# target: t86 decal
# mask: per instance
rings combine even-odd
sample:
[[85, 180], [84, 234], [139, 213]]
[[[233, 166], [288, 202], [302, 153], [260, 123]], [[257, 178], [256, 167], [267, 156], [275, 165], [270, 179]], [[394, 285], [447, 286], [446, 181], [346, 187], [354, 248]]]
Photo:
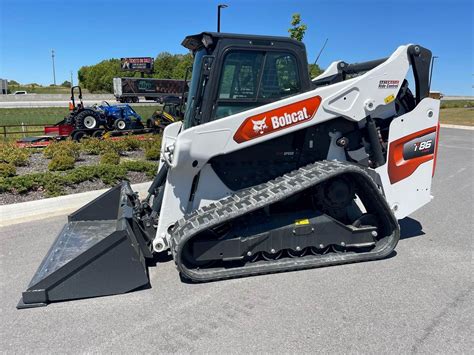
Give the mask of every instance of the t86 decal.
[[237, 143], [241, 143], [286, 128], [311, 120], [317, 111], [321, 102], [321, 97], [317, 96], [304, 100], [300, 101], [249, 117], [243, 122], [235, 134], [234, 139]]
[[409, 176], [422, 164], [435, 158], [437, 142], [437, 133], [439, 132], [439, 128], [435, 127], [431, 127], [420, 131], [416, 132], [404, 137], [402, 137], [390, 143], [388, 157], [388, 173], [391, 184], [393, 184]]

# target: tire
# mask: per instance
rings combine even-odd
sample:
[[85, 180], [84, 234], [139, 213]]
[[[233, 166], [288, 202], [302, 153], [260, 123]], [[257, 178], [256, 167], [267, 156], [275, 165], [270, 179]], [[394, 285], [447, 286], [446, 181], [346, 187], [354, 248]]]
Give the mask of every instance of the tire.
[[93, 131], [92, 136], [94, 138], [101, 138], [103, 134], [103, 131], [102, 130], [98, 130], [94, 132]]
[[78, 131], [73, 134], [72, 139], [77, 142], [81, 142], [79, 141], [85, 136], [85, 132], [81, 131]]
[[100, 125], [101, 118], [99, 113], [95, 111], [88, 109], [81, 112], [77, 115], [75, 120], [76, 126], [76, 128], [81, 129], [95, 129], [99, 127]]
[[120, 131], [126, 130], [128, 127], [128, 126], [127, 122], [123, 119], [119, 119], [115, 121], [114, 125], [115, 129], [119, 130]]
[[146, 123], [146, 127], [149, 128], [153, 128], [155, 125], [155, 120], [153, 118], [149, 118]]
[[138, 103], [139, 102], [139, 98], [138, 97], [134, 97], [132, 101], [134, 103]]

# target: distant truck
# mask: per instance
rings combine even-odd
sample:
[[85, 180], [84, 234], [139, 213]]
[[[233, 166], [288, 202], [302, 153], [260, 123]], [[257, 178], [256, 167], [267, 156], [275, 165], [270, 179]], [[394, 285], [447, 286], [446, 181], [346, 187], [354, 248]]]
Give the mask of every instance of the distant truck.
[[139, 102], [140, 97], [146, 98], [144, 100], [153, 100], [160, 102], [162, 97], [167, 96], [175, 96], [179, 98], [183, 93], [188, 91], [188, 82], [183, 80], [164, 79], [144, 78], [113, 78], [114, 95], [119, 102], [126, 103], [134, 103]]

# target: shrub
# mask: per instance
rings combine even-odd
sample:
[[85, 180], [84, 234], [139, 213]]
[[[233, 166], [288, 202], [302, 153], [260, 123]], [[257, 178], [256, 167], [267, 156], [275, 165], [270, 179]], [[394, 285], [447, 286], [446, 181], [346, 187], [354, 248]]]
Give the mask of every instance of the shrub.
[[135, 137], [131, 136], [126, 136], [123, 140], [124, 148], [125, 146], [126, 151], [133, 151], [139, 149], [141, 146], [141, 141]]
[[69, 156], [76, 160], [79, 158], [80, 152], [80, 146], [77, 142], [70, 140], [49, 144], [44, 150], [43, 153], [45, 157], [51, 159], [58, 155], [65, 156]]
[[[125, 179], [128, 171], [145, 172], [151, 179], [156, 173], [158, 164], [152, 162], [142, 161], [127, 161], [117, 165], [104, 164], [93, 166], [81, 166], [63, 173], [50, 172], [29, 174], [20, 176], [6, 177], [0, 177], [0, 192], [22, 193], [43, 188], [47, 196], [56, 196], [64, 194], [65, 190], [65, 186], [73, 186], [85, 181], [92, 180], [98, 178], [108, 185], [113, 185], [121, 180]], [[59, 158], [54, 157], [51, 161], [52, 162]], [[57, 156], [63, 158], [64, 156], [59, 155]], [[69, 156], [69, 160], [73, 162]]]
[[16, 169], [14, 165], [9, 163], [0, 163], [0, 177], [10, 177], [15, 175], [16, 173]]
[[97, 175], [97, 171], [96, 166], [82, 166], [74, 169], [66, 173], [63, 178], [65, 183], [69, 185], [75, 185], [85, 181], [92, 180], [96, 177], [98, 177]]
[[158, 164], [152, 162], [142, 161], [125, 161], [120, 165], [124, 166], [127, 171], [141, 172], [145, 172], [148, 177], [152, 178], [156, 175], [158, 167]]
[[29, 149], [20, 148], [13, 144], [9, 143], [5, 143], [0, 145], [0, 162], [12, 164], [16, 166], [22, 166], [27, 165], [30, 154]]
[[114, 151], [119, 154], [123, 154], [126, 150], [127, 152], [127, 143], [122, 140], [116, 140], [112, 141], [107, 141], [109, 142], [109, 146], [112, 151]]
[[58, 152], [54, 155], [52, 159], [48, 165], [48, 169], [51, 171], [63, 171], [67, 170], [75, 168], [74, 167], [75, 159], [73, 156], [67, 155], [63, 155]]
[[16, 176], [9, 178], [5, 178], [2, 189], [3, 187], [7, 191], [18, 193], [25, 193], [28, 191], [38, 189], [38, 187], [42, 186], [45, 179], [44, 177], [45, 173], [34, 173], [30, 174], [21, 176]]
[[102, 164], [97, 166], [97, 176], [106, 184], [111, 185], [115, 184], [121, 180], [125, 179], [127, 172], [123, 165], [116, 165]]
[[46, 196], [51, 197], [59, 196], [64, 194], [65, 193], [64, 186], [65, 182], [63, 177], [61, 175], [55, 174], [50, 174], [46, 175], [45, 173], [42, 186], [44, 187]]
[[113, 151], [108, 151], [110, 152], [106, 152], [101, 156], [100, 163], [100, 164], [104, 164], [117, 165], [120, 163], [120, 158], [119, 154]]
[[97, 138], [89, 138], [87, 139], [83, 139], [80, 144], [81, 148], [82, 151], [87, 154], [92, 155], [99, 155], [102, 151], [103, 141]]
[[148, 160], [159, 160], [160, 156], [160, 148], [159, 146], [151, 145], [145, 148], [145, 158]]

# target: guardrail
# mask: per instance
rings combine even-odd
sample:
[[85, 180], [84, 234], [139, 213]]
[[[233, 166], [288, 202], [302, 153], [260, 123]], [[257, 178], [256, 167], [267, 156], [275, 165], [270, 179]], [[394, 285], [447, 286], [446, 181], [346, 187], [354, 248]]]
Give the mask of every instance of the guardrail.
[[[25, 137], [31, 134], [45, 133], [44, 132], [44, 127], [50, 125], [55, 125], [53, 124], [25, 124], [24, 123], [20, 124], [0, 125], [2, 135], [4, 140], [8, 139], [10, 135], [19, 135]], [[34, 127], [42, 127], [41, 131], [37, 129], [35, 131]], [[20, 128], [17, 130], [10, 130], [13, 128]], [[33, 129], [30, 128], [33, 127]]]

